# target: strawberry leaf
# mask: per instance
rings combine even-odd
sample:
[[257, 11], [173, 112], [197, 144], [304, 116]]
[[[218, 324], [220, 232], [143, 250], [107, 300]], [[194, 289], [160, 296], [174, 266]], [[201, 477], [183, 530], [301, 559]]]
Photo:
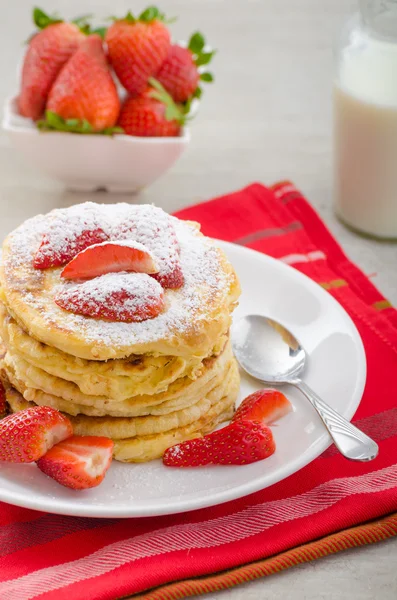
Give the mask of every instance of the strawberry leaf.
[[89, 122], [85, 119], [84, 118], [81, 122], [81, 125], [77, 124], [79, 125], [75, 126], [76, 130], [77, 133], [79, 129], [80, 127], [80, 133], [92, 133], [93, 131], [93, 129]]
[[208, 64], [209, 63], [216, 52], [215, 50], [213, 51], [200, 53], [197, 57], [195, 61], [195, 63], [197, 67]]
[[[125, 20], [131, 23], [135, 23], [137, 19], [132, 15], [131, 11], [128, 11], [127, 15], [126, 16], [123, 20]], [[118, 20], [116, 17], [114, 20]]]
[[48, 15], [38, 7], [34, 7], [32, 15], [34, 23], [39, 29], [43, 29], [52, 24], [63, 22], [64, 21], [56, 16], [57, 15], [52, 16]]
[[104, 129], [101, 133], [104, 135], [109, 135], [111, 136], [117, 134], [123, 134], [125, 133], [123, 128], [119, 126], [117, 126], [113, 127]]
[[83, 134], [93, 134], [112, 135], [118, 133], [124, 133], [123, 129], [119, 127], [107, 128], [99, 132], [95, 131], [89, 122], [85, 119], [64, 119], [54, 112], [47, 110], [46, 112], [45, 119], [40, 120], [36, 124], [39, 130], [44, 131], [56, 131]]
[[91, 27], [90, 19], [94, 16], [91, 14], [86, 14], [72, 20], [71, 22], [77, 26], [80, 30], [80, 31], [86, 35], [88, 35], [94, 32]]
[[191, 37], [189, 43], [188, 48], [192, 53], [196, 54], [200, 54], [202, 51], [205, 45], [205, 40], [203, 36], [200, 32], [195, 32]]
[[166, 19], [165, 13], [161, 13], [158, 7], [151, 5], [144, 10], [137, 18], [129, 10], [125, 17], [121, 19], [113, 16], [108, 19], [116, 22], [120, 20], [126, 21], [132, 24], [137, 22], [138, 20], [145, 23], [150, 23], [156, 20], [161, 21], [165, 23], [171, 23], [177, 19]]
[[163, 103], [166, 107], [165, 116], [166, 120], [172, 121], [175, 120], [181, 125], [185, 124], [186, 119], [184, 111], [180, 106], [176, 104], [171, 96], [165, 89], [160, 82], [155, 79], [152, 76], [149, 80], [149, 84], [154, 88], [150, 93], [150, 97], [151, 97]]
[[56, 114], [55, 112], [51, 111], [46, 111], [46, 119], [49, 126], [49, 127], [54, 128], [61, 127], [63, 123], [63, 119]]
[[208, 83], [209, 82], [213, 82], [214, 80], [214, 79], [213, 75], [209, 72], [204, 72], [200, 74], [200, 80]]
[[[189, 114], [191, 110], [192, 104], [195, 99], [200, 99], [200, 98], [202, 94], [202, 89], [198, 86], [195, 91], [191, 97], [184, 103], [183, 107], [183, 111], [185, 115], [189, 115]], [[187, 120], [190, 120], [194, 117], [186, 117]]]
[[159, 10], [156, 6], [150, 6], [144, 10], [139, 16], [139, 20], [148, 23], [156, 19], [160, 19], [160, 14], [163, 18], [164, 14], [162, 16]]
[[197, 87], [192, 97], [195, 98], [200, 99], [202, 95], [202, 88], [198, 87]]
[[139, 20], [146, 23], [149, 23], [155, 20], [161, 21], [168, 24], [174, 22], [176, 18], [167, 19], [165, 14], [160, 12], [157, 6], [150, 6], [144, 10], [139, 16]]
[[183, 111], [185, 115], [189, 115], [194, 97], [192, 96], [184, 103], [183, 107]]
[[92, 29], [91, 33], [93, 34], [97, 34], [103, 39], [105, 38], [108, 27], [102, 26], [94, 29]]
[[89, 23], [89, 19], [91, 19], [93, 18], [93, 14], [85, 14], [78, 17], [74, 18], [71, 22], [75, 24], [79, 27], [85, 26]]

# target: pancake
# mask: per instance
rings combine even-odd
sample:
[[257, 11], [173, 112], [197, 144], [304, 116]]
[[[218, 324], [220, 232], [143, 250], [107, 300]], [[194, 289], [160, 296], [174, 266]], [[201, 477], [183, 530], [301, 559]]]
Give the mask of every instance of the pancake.
[[164, 415], [129, 418], [121, 417], [90, 417], [83, 415], [75, 417], [69, 417], [72, 422], [74, 430], [77, 435], [94, 435], [110, 437], [114, 440], [145, 436], [163, 433], [175, 429], [179, 429], [200, 421], [208, 412], [213, 404], [217, 404], [226, 394], [232, 382], [238, 378], [238, 369], [234, 359], [223, 380], [206, 394], [202, 396], [200, 400], [192, 406]]
[[[236, 275], [225, 255], [213, 242], [200, 233], [198, 224], [179, 220], [150, 205], [104, 205], [85, 203], [31, 218], [9, 235], [3, 245], [3, 256], [0, 268], [0, 333], [6, 349], [0, 348], [0, 374], [11, 411], [15, 412], [33, 406], [52, 406], [69, 417], [76, 435], [108, 436], [115, 441], [114, 456], [119, 461], [140, 462], [161, 457], [166, 448], [181, 441], [204, 435], [232, 416], [239, 387], [238, 366], [233, 356], [229, 334], [232, 313], [237, 303], [240, 290]], [[107, 288], [105, 280], [97, 271], [95, 294], [90, 301], [96, 317], [81, 316], [60, 308], [54, 299], [75, 285], [79, 290], [81, 303], [80, 312], [88, 306], [81, 280], [70, 282], [61, 277], [62, 268], [79, 250], [104, 240], [119, 241], [126, 246], [132, 240], [144, 245], [153, 256], [158, 269], [153, 275], [164, 289], [164, 308], [158, 316], [139, 322], [111, 321], [98, 317], [103, 310], [112, 308], [114, 315], [123, 305], [126, 317], [141, 316], [149, 309], [147, 294], [140, 301], [128, 290], [138, 275], [124, 272], [125, 288]], [[141, 275], [148, 281], [159, 287], [148, 275]]]
[[[86, 203], [64, 209], [57, 209], [46, 215], [41, 215], [28, 220], [8, 236], [3, 245], [3, 264], [0, 270], [1, 298], [10, 314], [27, 333], [37, 340], [73, 356], [90, 360], [103, 360], [123, 358], [136, 354], [147, 354], [203, 358], [209, 355], [219, 337], [227, 332], [231, 323], [231, 314], [236, 304], [240, 291], [236, 275], [225, 255], [211, 240], [201, 235], [196, 224], [180, 221], [149, 205], [133, 205], [127, 204], [105, 205]], [[58, 247], [69, 229], [87, 223], [88, 229], [103, 223], [113, 231], [116, 239], [127, 222], [143, 223], [142, 231], [147, 234], [146, 244], [155, 243], [163, 228], [173, 227], [179, 247], [179, 260], [185, 283], [180, 289], [165, 289], [165, 309], [158, 317], [140, 322], [124, 323], [86, 317], [65, 311], [55, 304], [54, 296], [65, 283], [60, 278], [60, 268], [34, 269], [33, 259], [45, 235], [49, 232], [55, 237], [54, 247]], [[161, 253], [162, 245], [156, 244], [154, 249]]]
[[119, 461], [124, 462], [145, 462], [162, 457], [166, 449], [176, 444], [184, 441], [202, 436], [212, 431], [220, 424], [231, 419], [234, 412], [235, 397], [238, 392], [238, 384], [235, 389], [231, 389], [229, 394], [223, 398], [218, 404], [214, 405], [206, 415], [199, 421], [189, 426], [164, 433], [157, 436], [148, 436], [140, 438], [132, 438], [124, 440], [115, 440], [114, 451], [114, 458]]
[[[108, 399], [125, 400], [134, 396], [160, 393], [168, 388], [173, 382], [182, 377], [196, 378], [202, 373], [203, 363], [201, 358], [193, 357], [134, 355], [125, 359], [97, 361], [78, 358], [35, 340], [24, 331], [8, 313], [4, 304], [0, 303], [0, 334], [12, 357], [16, 360], [28, 362], [33, 372], [37, 368], [36, 381], [40, 374], [43, 379], [46, 373], [64, 381], [69, 381], [77, 385], [81, 393], [90, 396], [101, 396]], [[211, 352], [211, 356], [218, 355], [223, 349], [227, 339], [227, 334], [219, 338]], [[80, 402], [79, 394], [66, 396], [56, 392], [65, 399]], [[46, 387], [38, 385], [39, 389], [48, 391], [49, 379]]]
[[221, 382], [229, 368], [232, 358], [231, 344], [229, 341], [220, 356], [204, 360], [203, 374], [194, 381], [187, 377], [179, 379], [172, 383], [166, 391], [156, 395], [148, 395], [136, 396], [120, 402], [113, 401], [104, 397], [83, 395], [75, 384], [56, 378], [34, 368], [24, 361], [14, 357], [8, 352], [2, 362], [2, 367], [14, 387], [23, 394], [25, 399], [40, 405], [48, 405], [72, 415], [84, 414], [90, 416], [103, 416], [108, 415], [117, 417], [124, 416], [132, 417], [150, 415], [164, 415], [174, 411], [186, 408], [198, 402], [208, 391]]
[[[212, 404], [207, 412], [189, 425], [179, 427], [160, 433], [121, 439], [115, 439], [114, 459], [124, 462], [144, 462], [161, 457], [167, 448], [179, 442], [201, 436], [213, 430], [218, 424], [230, 419], [233, 415], [235, 402], [238, 394], [239, 384], [238, 370], [236, 370], [225, 389], [225, 395], [219, 400]], [[34, 403], [26, 401], [18, 391], [6, 383], [6, 398], [13, 413], [34, 406]], [[81, 432], [81, 423], [77, 431]]]

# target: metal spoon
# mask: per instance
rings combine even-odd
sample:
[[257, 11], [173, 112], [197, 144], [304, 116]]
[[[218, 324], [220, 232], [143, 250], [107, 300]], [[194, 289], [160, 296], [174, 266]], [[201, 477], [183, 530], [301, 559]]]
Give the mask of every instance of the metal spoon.
[[339, 451], [348, 459], [359, 461], [370, 461], [377, 456], [379, 448], [375, 442], [343, 417], [320, 398], [300, 377], [304, 369], [307, 356], [305, 351], [295, 337], [281, 324], [269, 318], [258, 315], [250, 315], [243, 318], [232, 327], [232, 341], [234, 353], [241, 366], [248, 374], [265, 383], [274, 385], [283, 384], [289, 384], [298, 388], [308, 399], [319, 415]]

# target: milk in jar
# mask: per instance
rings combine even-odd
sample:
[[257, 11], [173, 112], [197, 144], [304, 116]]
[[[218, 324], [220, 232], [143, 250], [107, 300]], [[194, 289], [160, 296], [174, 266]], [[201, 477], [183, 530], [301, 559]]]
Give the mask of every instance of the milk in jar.
[[336, 213], [346, 224], [364, 233], [382, 238], [397, 238], [397, 1], [363, 0], [360, 4], [361, 15], [350, 22], [345, 31], [343, 40], [337, 56], [337, 74], [334, 87], [334, 198]]

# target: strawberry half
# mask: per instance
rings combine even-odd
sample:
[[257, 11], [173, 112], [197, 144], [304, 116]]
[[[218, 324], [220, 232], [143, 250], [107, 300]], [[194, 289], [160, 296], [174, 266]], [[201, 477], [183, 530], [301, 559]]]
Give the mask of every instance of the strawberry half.
[[174, 289], [179, 288], [184, 284], [184, 278], [180, 261], [180, 246], [172, 220], [165, 212], [158, 208], [151, 205], [140, 206], [134, 215], [127, 216], [119, 226], [117, 230], [117, 235], [112, 239], [123, 240], [135, 240], [142, 244], [149, 249], [156, 258], [156, 261], [159, 267], [159, 273], [152, 275], [161, 284], [163, 288], [170, 288]]
[[279, 391], [274, 389], [263, 389], [255, 392], [244, 399], [234, 415], [232, 421], [247, 420], [263, 422], [266, 424], [270, 424], [280, 419], [293, 410], [291, 402], [287, 399], [285, 395]]
[[74, 489], [85, 489], [98, 486], [103, 480], [112, 460], [113, 441], [107, 437], [85, 436], [73, 436], [50, 449], [37, 463], [39, 469], [62, 485]]
[[184, 277], [182, 269], [179, 263], [174, 265], [172, 270], [166, 273], [157, 273], [152, 276], [161, 284], [163, 288], [168, 289], [177, 289], [183, 286], [184, 282]]
[[50, 216], [45, 226], [45, 232], [32, 263], [36, 269], [64, 266], [78, 254], [90, 246], [108, 241], [124, 243], [133, 241], [143, 245], [155, 258], [157, 273], [152, 274], [164, 288], [179, 288], [185, 283], [180, 262], [180, 249], [172, 219], [162, 210], [151, 205], [142, 205], [138, 207], [118, 205], [114, 218], [110, 206], [100, 207], [91, 203], [87, 203], [66, 209], [60, 209]]
[[52, 236], [47, 234], [44, 235], [40, 246], [34, 258], [34, 268], [39, 269], [46, 269], [52, 267], [57, 267], [62, 266], [69, 262], [77, 254], [93, 244], [98, 244], [108, 239], [108, 235], [104, 232], [102, 228], [98, 227], [92, 230], [86, 229], [77, 234], [66, 232], [56, 244]]
[[201, 438], [185, 441], [166, 450], [163, 457], [164, 464], [168, 466], [181, 467], [193, 467], [209, 465], [240, 465], [252, 463], [267, 458], [275, 452], [275, 443], [270, 428], [260, 423], [245, 420], [231, 423], [225, 427]]
[[8, 416], [0, 421], [0, 460], [17, 463], [27, 463], [37, 461], [55, 444], [73, 435], [72, 425], [69, 419], [53, 408], [42, 406], [36, 406]]
[[128, 240], [119, 242], [113, 241], [107, 241], [100, 244], [95, 244], [78, 253], [67, 266], [62, 270], [61, 277], [67, 279], [88, 279], [109, 273], [125, 271], [129, 271], [150, 274], [157, 273], [159, 270], [153, 255], [144, 245], [133, 241]]
[[138, 322], [157, 317], [164, 307], [164, 291], [160, 284], [147, 274], [139, 273], [109, 273], [100, 277], [86, 281], [80, 284], [63, 288], [54, 298], [56, 304], [67, 311], [86, 316], [118, 322]]

